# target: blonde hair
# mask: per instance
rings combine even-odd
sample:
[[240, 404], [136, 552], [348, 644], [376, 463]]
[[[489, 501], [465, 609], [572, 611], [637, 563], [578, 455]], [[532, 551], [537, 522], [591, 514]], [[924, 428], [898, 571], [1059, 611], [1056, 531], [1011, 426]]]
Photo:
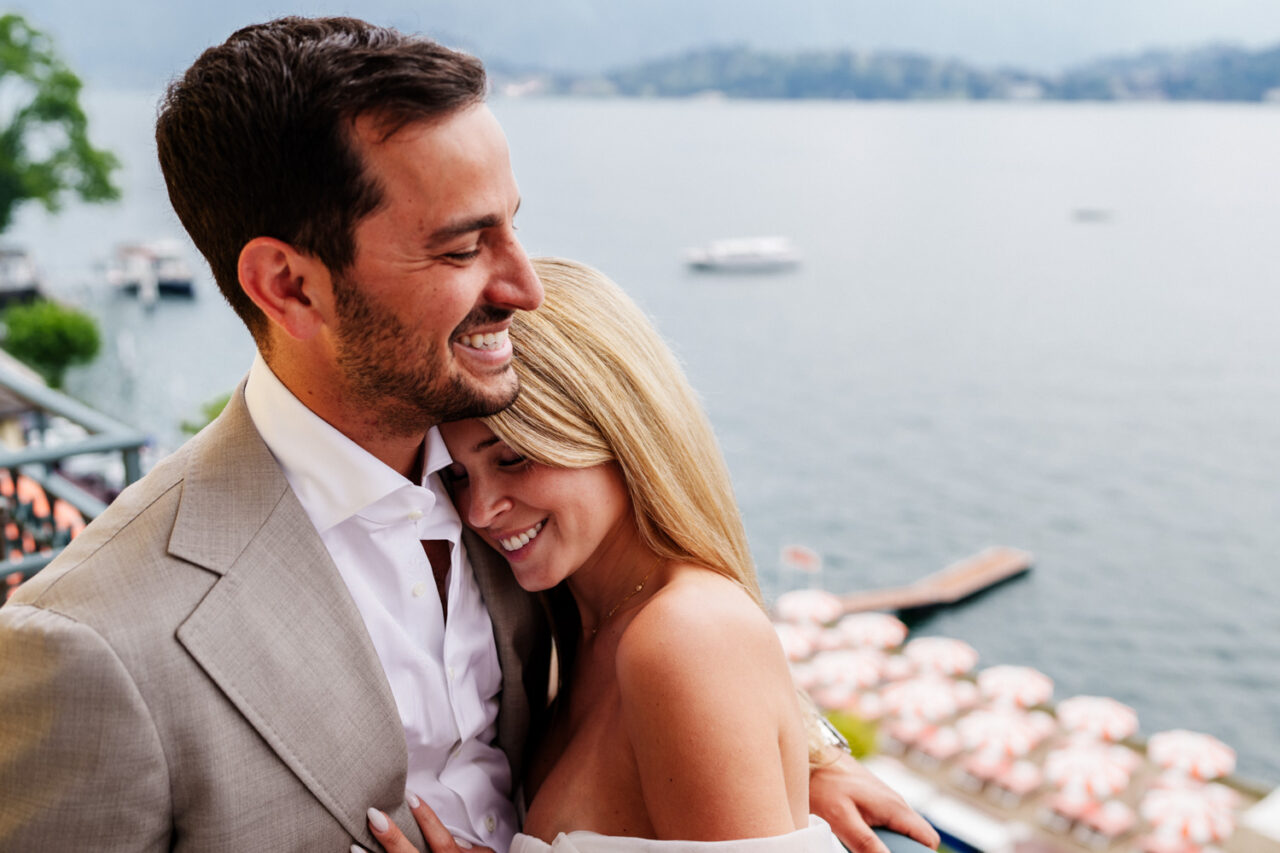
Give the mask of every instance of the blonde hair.
[[589, 266], [563, 259], [542, 258], [532, 261], [547, 295], [538, 311], [517, 313], [510, 330], [521, 391], [512, 407], [483, 420], [511, 449], [537, 462], [557, 468], [583, 468], [616, 461], [623, 473], [643, 542], [660, 557], [702, 565], [741, 584], [759, 604], [762, 600], [728, 472], [710, 425], [677, 360], [641, 310], [615, 283]]

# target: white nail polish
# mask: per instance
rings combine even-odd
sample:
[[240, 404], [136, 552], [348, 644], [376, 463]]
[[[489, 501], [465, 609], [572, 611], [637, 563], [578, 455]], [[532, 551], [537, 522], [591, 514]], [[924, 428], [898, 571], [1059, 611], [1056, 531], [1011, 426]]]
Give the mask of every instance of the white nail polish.
[[406, 801], [410, 808], [417, 809], [421, 804], [420, 799], [411, 791], [406, 791]]
[[473, 847], [473, 846], [470, 842], [463, 838], [455, 838], [455, 843], [459, 848], [464, 849], [469, 849]]
[[389, 828], [389, 819], [384, 813], [374, 808], [369, 808], [367, 812], [368, 819], [373, 828], [379, 832], [386, 832]]
[[350, 849], [350, 853], [368, 853], [365, 850], [357, 845], [352, 845]]

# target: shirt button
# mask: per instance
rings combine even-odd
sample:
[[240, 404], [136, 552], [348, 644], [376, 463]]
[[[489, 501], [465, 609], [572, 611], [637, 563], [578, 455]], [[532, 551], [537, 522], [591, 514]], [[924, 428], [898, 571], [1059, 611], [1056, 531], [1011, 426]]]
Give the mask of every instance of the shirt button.
[[417, 521], [423, 517], [423, 512], [417, 509], [413, 509], [408, 514], [408, 519]]
[[424, 582], [417, 582], [412, 588], [412, 593], [414, 597], [421, 597], [425, 594], [427, 586]]
[[492, 833], [496, 830], [497, 823], [495, 818], [491, 815], [484, 818], [484, 825], [487, 832]]
[[448, 666], [447, 669], [448, 680], [453, 681], [455, 677], [455, 671], [452, 666]]

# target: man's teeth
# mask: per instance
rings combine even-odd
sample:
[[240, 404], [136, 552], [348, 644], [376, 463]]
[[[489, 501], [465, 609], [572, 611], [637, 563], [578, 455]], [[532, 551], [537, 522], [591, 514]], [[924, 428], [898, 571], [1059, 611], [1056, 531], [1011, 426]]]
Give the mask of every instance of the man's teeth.
[[466, 346], [477, 349], [495, 350], [504, 346], [508, 339], [508, 333], [505, 329], [495, 333], [464, 335], [460, 336], [459, 342]]
[[535, 538], [546, 522], [542, 521], [537, 524], [533, 527], [523, 532], [508, 538], [498, 540], [505, 551], [510, 552], [514, 551], [522, 547]]

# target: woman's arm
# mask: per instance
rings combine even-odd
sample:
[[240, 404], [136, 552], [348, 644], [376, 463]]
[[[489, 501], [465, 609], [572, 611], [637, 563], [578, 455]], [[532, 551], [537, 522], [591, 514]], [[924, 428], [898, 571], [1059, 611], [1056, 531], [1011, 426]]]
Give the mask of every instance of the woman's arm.
[[659, 839], [721, 840], [778, 835], [803, 827], [807, 818], [807, 743], [794, 690], [776, 635], [758, 607], [731, 583], [715, 578], [712, 583], [668, 586], [638, 613], [621, 637], [617, 661], [623, 720], [636, 757], [645, 805]]

